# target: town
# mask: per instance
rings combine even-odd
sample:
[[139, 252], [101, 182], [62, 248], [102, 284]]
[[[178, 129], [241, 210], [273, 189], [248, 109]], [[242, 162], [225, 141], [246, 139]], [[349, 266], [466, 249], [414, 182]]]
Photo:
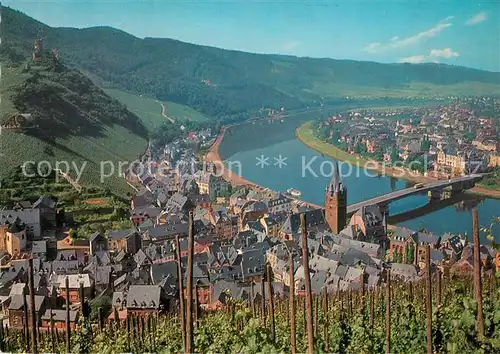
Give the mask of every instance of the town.
[[498, 188], [498, 169], [500, 165], [500, 144], [498, 138], [499, 123], [498, 112], [500, 103], [496, 97], [482, 97], [478, 98], [454, 98], [451, 103], [434, 106], [421, 106], [409, 108], [397, 108], [361, 109], [329, 115], [327, 119], [315, 122], [314, 130], [317, 137], [349, 153], [390, 165], [398, 165], [412, 168], [412, 172], [419, 173], [424, 177], [445, 178], [472, 173], [497, 172], [483, 183], [491, 188]]
[[[405, 282], [417, 281], [425, 277], [428, 257], [433, 270], [439, 269], [444, 274], [454, 273], [467, 274], [473, 271], [473, 245], [464, 237], [447, 233], [440, 235], [388, 225], [385, 213], [376, 205], [363, 207], [348, 218], [346, 201], [349, 187], [342, 182], [337, 168], [325, 190], [325, 208], [315, 208], [287, 194], [252, 185], [235, 186], [221, 177], [216, 165], [207, 161], [196, 151], [209, 148], [216, 138], [209, 129], [197, 132], [189, 132], [155, 152], [149, 151], [140, 174], [130, 170], [124, 178], [137, 192], [131, 197], [129, 217], [132, 227], [95, 233], [87, 238], [75, 238], [61, 217], [58, 201], [42, 194], [37, 200], [22, 201], [0, 208], [0, 237], [1, 265], [0, 288], [4, 325], [14, 329], [26, 328], [26, 306], [31, 301], [28, 296], [29, 261], [33, 263], [36, 321], [38, 327], [47, 329], [53, 324], [58, 328], [64, 328], [69, 304], [69, 319], [73, 328], [82, 314], [82, 303], [86, 301], [109, 320], [177, 311], [181, 292], [179, 274], [186, 278], [189, 235], [193, 235], [193, 277], [196, 306], [205, 311], [224, 308], [231, 299], [242, 300], [257, 299], [263, 295], [263, 282], [268, 264], [272, 272], [273, 293], [287, 295], [292, 288], [297, 296], [305, 295], [305, 273], [302, 261], [302, 230], [306, 229], [312, 294], [330, 293], [376, 287], [383, 283], [386, 273], [390, 268], [391, 276]], [[491, 245], [481, 244], [480, 257], [484, 272], [500, 271], [500, 255]], [[431, 145], [425, 151], [433, 151], [436, 135], [431, 130], [438, 126], [434, 123], [427, 126], [408, 124], [402, 121], [393, 125], [398, 133], [426, 129]], [[476, 130], [483, 138], [479, 147], [487, 146], [492, 127], [484, 120], [484, 127]], [[341, 140], [364, 142], [368, 146], [376, 145], [368, 133], [363, 139], [348, 137], [342, 133]], [[360, 129], [360, 123], [377, 126], [362, 115], [353, 112], [353, 121], [360, 122], [350, 130]], [[331, 117], [327, 123], [336, 124], [343, 117]], [[405, 134], [389, 134], [399, 142]], [[463, 165], [453, 163], [451, 173]], [[416, 145], [410, 141], [404, 146]]]

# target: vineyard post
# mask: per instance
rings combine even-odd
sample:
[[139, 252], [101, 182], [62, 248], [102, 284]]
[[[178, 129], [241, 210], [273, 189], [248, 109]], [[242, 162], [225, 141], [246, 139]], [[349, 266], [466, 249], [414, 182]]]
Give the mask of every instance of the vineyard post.
[[256, 317], [255, 310], [255, 292], [254, 285], [255, 287], [254, 281], [251, 282], [250, 297], [250, 301], [252, 316], [253, 317], [255, 318]]
[[386, 333], [386, 354], [390, 354], [391, 328], [391, 280], [390, 269], [387, 269], [386, 278], [386, 284], [385, 305], [386, 319], [385, 317]]
[[273, 295], [272, 280], [272, 276], [271, 265], [268, 263], [266, 263], [266, 273], [267, 291], [269, 304], [270, 320], [270, 325], [271, 339], [274, 343], [275, 339], [275, 329], [274, 308], [274, 300]]
[[360, 277], [361, 283], [361, 311], [363, 323], [363, 327], [365, 324], [365, 287], [364, 276], [365, 278], [364, 270], [362, 270], [362, 273]]
[[472, 209], [473, 229], [473, 245], [474, 249], [473, 253], [474, 259], [474, 295], [477, 305], [477, 310], [476, 329], [478, 333], [480, 341], [484, 338], [484, 323], [483, 310], [482, 295], [481, 272], [480, 249], [479, 231], [478, 212], [476, 208]]
[[426, 318], [427, 340], [427, 353], [432, 354], [432, 287], [431, 278], [430, 249], [430, 245], [425, 245], [425, 249], [426, 253], [425, 257], [426, 275]]
[[441, 303], [442, 282], [441, 279], [441, 271], [438, 269], [437, 268], [436, 275], [436, 305], [438, 310], [439, 310]]
[[5, 329], [4, 333], [4, 337], [7, 338], [6, 342], [6, 346], [5, 350], [6, 352], [10, 352], [10, 348], [9, 331], [7, 324], [4, 328]]
[[66, 347], [67, 353], [71, 353], [71, 337], [70, 318], [70, 302], [69, 295], [70, 297], [69, 288], [69, 278], [67, 275], [65, 279], [66, 301]]
[[374, 306], [375, 294], [375, 290], [372, 289], [369, 293], [370, 295], [370, 317], [369, 324], [371, 329], [373, 329], [374, 323]]
[[353, 314], [353, 293], [351, 288], [349, 288], [348, 291], [348, 297], [349, 311], [349, 315], [352, 316]]
[[328, 352], [328, 294], [326, 284], [323, 288], [322, 308], [323, 316], [323, 334], [325, 346], [325, 352]]
[[55, 353], [56, 351], [55, 345], [54, 330], [53, 310], [53, 304], [51, 299], [50, 304], [50, 335], [52, 346], [52, 352]]
[[199, 285], [195, 284], [194, 293], [194, 313], [193, 311], [194, 318], [193, 323], [194, 321], [194, 328], [198, 328], [199, 309], [198, 287], [198, 286]]
[[130, 354], [131, 350], [130, 335], [131, 326], [130, 323], [130, 315], [127, 314], [126, 321], [127, 336], [126, 334], [127, 342], [127, 350]]
[[307, 236], [307, 229], [305, 217], [303, 212], [300, 216], [301, 229], [302, 249], [302, 259], [304, 272], [305, 282], [306, 301], [307, 321], [308, 350], [308, 354], [313, 354], [314, 350], [314, 346], [313, 325], [312, 321], [313, 319], [312, 309], [311, 288], [311, 283], [309, 267], [308, 253], [309, 253]]
[[141, 329], [141, 343], [146, 344], [146, 334], [145, 330], [146, 325], [145, 322], [144, 315], [141, 315], [140, 319]]
[[98, 327], [100, 332], [102, 332], [103, 328], [103, 320], [102, 309], [100, 306], [98, 309]]
[[29, 318], [28, 313], [29, 313], [27, 297], [28, 295], [24, 289], [23, 294], [23, 307], [24, 311], [23, 315], [23, 321], [24, 329], [23, 327], [24, 341], [24, 346], [28, 354], [30, 347], [29, 342], [30, 344], [29, 330], [30, 326], [29, 325]]
[[264, 275], [261, 278], [261, 301], [260, 305], [261, 307], [262, 325], [265, 329], [266, 325], [266, 309], [265, 302], [266, 298], [265, 294], [265, 290]]
[[181, 328], [182, 340], [182, 345], [184, 351], [186, 348], [186, 323], [185, 325], [186, 318], [186, 314], [184, 306], [184, 294], [183, 279], [182, 262], [181, 258], [179, 237], [180, 236], [176, 235], [175, 240], [176, 256], [177, 260], [176, 264], [177, 264], [178, 275], [179, 297], [179, 315]]
[[5, 350], [4, 339], [5, 337], [3, 331], [3, 319], [0, 319], [0, 352], [4, 352]]
[[37, 354], [37, 328], [35, 308], [35, 301], [34, 280], [33, 259], [31, 256], [28, 261], [28, 282], [29, 290], [30, 302], [31, 324], [31, 349], [32, 353]]
[[187, 292], [186, 309], [186, 347], [185, 349], [186, 353], [194, 353], [193, 322], [193, 295], [193, 262], [194, 246], [193, 223], [193, 212], [191, 209], [189, 212], [188, 227], [188, 256], [187, 279], [187, 283], [186, 287]]
[[303, 334], [306, 338], [308, 336], [307, 327], [307, 319], [306, 300], [306, 296], [303, 296], [302, 299], [301, 303], [302, 305], [302, 316], [303, 330]]
[[81, 306], [81, 310], [82, 316], [85, 323], [86, 318], [85, 317], [86, 314], [84, 310], [85, 303], [84, 294], [84, 289], [82, 281], [81, 283], [80, 281], [79, 294]]
[[290, 336], [291, 350], [291, 354], [295, 354], [296, 346], [296, 335], [295, 330], [296, 332], [295, 323], [295, 291], [294, 270], [293, 255], [290, 251], [289, 260], [289, 279], [290, 283], [289, 288], [289, 299], [290, 321]]

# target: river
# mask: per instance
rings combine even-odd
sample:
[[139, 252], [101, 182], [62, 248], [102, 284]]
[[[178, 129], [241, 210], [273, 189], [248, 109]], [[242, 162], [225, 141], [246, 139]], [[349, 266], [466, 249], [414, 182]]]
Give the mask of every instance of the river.
[[[333, 160], [307, 147], [295, 138], [295, 129], [303, 122], [317, 118], [320, 112], [299, 114], [273, 123], [261, 121], [239, 125], [228, 130], [219, 148], [220, 155], [231, 169], [246, 179], [266, 187], [283, 192], [292, 187], [302, 192], [301, 199], [315, 204], [324, 205], [324, 189], [331, 178]], [[442, 207], [418, 217], [398, 222], [396, 217], [396, 224], [413, 229], [425, 228], [430, 232], [441, 234], [447, 232], [472, 236], [472, 226], [471, 207], [477, 207], [481, 226], [488, 227], [494, 217], [500, 216], [500, 200], [465, 193], [453, 204]], [[380, 176], [366, 170], [340, 163], [340, 168], [343, 181], [348, 190], [348, 205], [409, 186], [407, 182], [387, 176]], [[395, 215], [425, 206], [428, 202], [428, 198], [425, 194], [408, 197], [390, 204], [390, 215]], [[500, 243], [500, 224], [493, 229], [496, 241]]]

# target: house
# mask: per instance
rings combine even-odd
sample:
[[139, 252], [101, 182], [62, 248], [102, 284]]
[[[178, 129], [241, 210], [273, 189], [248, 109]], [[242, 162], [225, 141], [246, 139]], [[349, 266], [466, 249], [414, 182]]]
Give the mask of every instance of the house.
[[113, 295], [113, 306], [117, 308], [117, 305], [126, 309], [128, 315], [145, 316], [149, 314], [164, 312], [172, 310], [173, 299], [167, 297], [163, 289], [158, 285], [131, 285], [127, 291]]
[[224, 197], [229, 193], [230, 189], [230, 185], [225, 179], [220, 176], [217, 176], [207, 171], [197, 171], [194, 176], [195, 182], [197, 183], [200, 194], [205, 194], [209, 195], [211, 199], [215, 199], [217, 197]]
[[56, 202], [47, 196], [41, 196], [38, 200], [33, 203], [32, 209], [38, 209], [40, 215], [41, 221], [45, 229], [56, 229], [56, 219], [57, 213], [56, 206]]
[[[46, 309], [44, 313], [41, 318], [41, 324], [42, 328], [49, 329], [51, 328], [51, 320], [52, 318], [53, 327], [61, 330], [65, 330], [66, 326], [66, 309]], [[70, 329], [74, 330], [78, 321], [79, 315], [79, 311], [70, 310], [69, 315]]]
[[287, 197], [282, 194], [280, 192], [276, 198], [271, 198], [264, 201], [267, 205], [267, 209], [269, 214], [288, 213], [292, 210], [292, 199]]
[[418, 280], [418, 273], [417, 268], [415, 265], [411, 264], [391, 263], [391, 276], [402, 279], [406, 282], [411, 281]]
[[312, 233], [316, 232], [320, 232], [324, 231], [328, 229], [325, 219], [324, 212], [322, 209], [315, 209], [293, 214], [289, 214], [284, 222], [279, 234], [279, 237], [283, 238], [286, 240], [291, 240], [293, 239], [298, 240], [300, 236], [300, 215], [303, 214], [305, 215], [305, 221], [307, 226], [308, 232]]
[[394, 227], [391, 234], [389, 238], [390, 244], [388, 253], [393, 260], [398, 257], [401, 257], [400, 261], [404, 263], [415, 263], [416, 259], [416, 242], [414, 237], [418, 232], [402, 227]]
[[188, 198], [194, 206], [203, 208], [208, 209], [210, 209], [212, 202], [209, 195], [207, 194], [190, 194], [189, 193]]
[[46, 261], [47, 251], [47, 241], [43, 240], [39, 240], [41, 241], [33, 241], [32, 244], [31, 254], [36, 258], [38, 258], [42, 260], [42, 261]]
[[231, 239], [236, 234], [236, 230], [233, 228], [233, 224], [232, 220], [224, 209], [212, 209], [207, 213], [206, 217], [214, 228], [214, 236], [222, 240], [226, 240]]
[[[27, 324], [24, 323], [24, 307], [25, 303], [30, 309], [31, 301], [30, 296], [15, 295], [10, 298], [9, 303], [7, 307], [7, 315], [9, 322], [9, 326], [13, 328], [20, 329], [24, 328]], [[35, 296], [35, 314], [38, 323], [38, 316], [45, 311], [45, 296]], [[28, 323], [31, 323], [31, 311], [28, 311]]]
[[138, 231], [134, 229], [126, 229], [128, 230], [123, 230], [111, 232], [108, 234], [108, 238], [109, 250], [112, 252], [118, 252], [122, 250], [128, 253], [135, 254], [141, 247], [141, 237]]
[[419, 267], [423, 269], [425, 266], [427, 254], [427, 250], [426, 246], [428, 245], [430, 246], [430, 250], [434, 249], [435, 250], [440, 247], [440, 243], [441, 237], [437, 235], [433, 235], [432, 233], [428, 233], [421, 231], [412, 236], [415, 241], [416, 245], [416, 255], [415, 259]]
[[[60, 295], [64, 300], [69, 296], [70, 303], [81, 303], [80, 294], [80, 288], [83, 284], [84, 296], [89, 298], [91, 294], [91, 280], [89, 274], [71, 274], [69, 275], [60, 275], [57, 280], [59, 284], [59, 289]], [[66, 279], [70, 280], [69, 281], [69, 293], [66, 292]]]
[[0, 251], [4, 251], [10, 254], [11, 256], [18, 255], [25, 251], [27, 247], [27, 240], [28, 236], [27, 231], [27, 226], [19, 217], [11, 218], [7, 219], [0, 216]]
[[71, 250], [79, 252], [80, 254], [84, 254], [86, 255], [89, 253], [90, 249], [89, 244], [89, 240], [85, 239], [77, 239], [73, 238], [68, 234], [64, 239], [57, 241], [57, 250]]
[[162, 210], [159, 208], [155, 207], [151, 205], [152, 206], [147, 206], [135, 208], [136, 209], [131, 210], [130, 217], [131, 221], [136, 225], [138, 225], [142, 223], [147, 220], [152, 220], [153, 224], [157, 224], [157, 219], [160, 214], [161, 214]]
[[373, 240], [377, 242], [381, 242], [386, 239], [387, 235], [386, 226], [386, 219], [377, 205], [362, 206], [351, 218], [349, 225], [357, 227], [362, 233], [364, 239], [369, 240]]
[[41, 220], [40, 209], [19, 209], [17, 210], [0, 210], [0, 227], [7, 223], [12, 224], [15, 220], [19, 219], [22, 224], [26, 225], [26, 234], [28, 238], [37, 239], [41, 238]]
[[155, 196], [149, 191], [146, 188], [142, 187], [132, 199], [131, 204], [131, 209], [132, 209], [149, 206], [153, 204], [155, 200]]
[[94, 256], [102, 252], [107, 252], [108, 250], [108, 239], [102, 234], [100, 232], [96, 232], [90, 237], [89, 241], [90, 255]]

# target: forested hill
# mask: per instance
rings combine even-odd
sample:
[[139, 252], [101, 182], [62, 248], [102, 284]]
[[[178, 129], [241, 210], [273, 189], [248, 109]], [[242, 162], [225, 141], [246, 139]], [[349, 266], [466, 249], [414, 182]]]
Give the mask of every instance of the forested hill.
[[231, 116], [245, 117], [258, 111], [261, 107], [294, 109], [317, 103], [323, 98], [327, 101], [346, 96], [363, 98], [388, 97], [442, 97], [450, 95], [480, 95], [500, 92], [500, 74], [461, 67], [438, 64], [385, 64], [344, 60], [301, 58], [290, 56], [253, 54], [185, 43], [170, 39], [137, 38], [122, 31], [107, 27], [97, 27], [85, 29], [51, 28], [19, 12], [4, 7], [2, 17], [2, 51], [8, 51], [9, 58], [14, 61], [22, 54], [30, 53], [34, 39], [42, 37], [46, 46], [57, 47], [65, 59], [104, 85], [190, 106], [210, 116], [221, 118]]

